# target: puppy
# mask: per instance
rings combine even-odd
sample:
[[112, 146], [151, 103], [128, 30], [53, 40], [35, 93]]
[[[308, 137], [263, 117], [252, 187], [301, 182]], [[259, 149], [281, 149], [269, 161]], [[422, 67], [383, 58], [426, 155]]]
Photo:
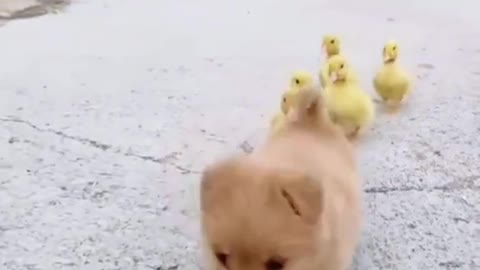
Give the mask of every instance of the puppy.
[[204, 170], [201, 186], [201, 221], [205, 241], [207, 257], [210, 264], [209, 269], [222, 270], [344, 270], [349, 267], [360, 236], [362, 214], [360, 180], [358, 176], [353, 150], [342, 132], [330, 121], [319, 92], [310, 88], [304, 90], [288, 116], [287, 124], [282, 131], [268, 138], [264, 146], [249, 155], [237, 156], [218, 162]]

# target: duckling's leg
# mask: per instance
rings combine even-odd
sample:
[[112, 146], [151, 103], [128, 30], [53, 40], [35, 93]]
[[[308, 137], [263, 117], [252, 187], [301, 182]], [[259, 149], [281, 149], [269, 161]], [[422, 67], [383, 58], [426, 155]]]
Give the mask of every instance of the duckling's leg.
[[405, 105], [406, 104], [408, 99], [409, 99], [410, 93], [408, 90], [407, 92], [402, 98], [400, 102], [401, 105]]
[[401, 103], [401, 102], [390, 100], [388, 100], [386, 106], [387, 104], [387, 113], [392, 114], [396, 114], [400, 111]]

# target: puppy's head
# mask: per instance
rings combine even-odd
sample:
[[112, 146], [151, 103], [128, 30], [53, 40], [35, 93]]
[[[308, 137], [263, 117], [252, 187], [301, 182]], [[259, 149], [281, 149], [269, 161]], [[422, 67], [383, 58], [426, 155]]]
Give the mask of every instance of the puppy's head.
[[305, 174], [294, 170], [274, 168], [265, 164], [261, 164], [252, 157], [237, 157], [219, 163], [206, 169], [203, 175], [201, 190], [202, 223], [207, 245], [211, 252], [214, 269], [243, 270], [270, 270], [293, 269], [318, 252], [316, 243], [318, 228], [320, 222], [322, 210], [322, 190], [319, 183]]
[[327, 110], [320, 92], [316, 87], [308, 86], [303, 88], [296, 94], [294, 100], [292, 97], [290, 101], [291, 105], [290, 106], [292, 109], [288, 111], [288, 116], [287, 118], [291, 126], [302, 126], [317, 129], [324, 129], [327, 127], [330, 129], [333, 125], [328, 117]]

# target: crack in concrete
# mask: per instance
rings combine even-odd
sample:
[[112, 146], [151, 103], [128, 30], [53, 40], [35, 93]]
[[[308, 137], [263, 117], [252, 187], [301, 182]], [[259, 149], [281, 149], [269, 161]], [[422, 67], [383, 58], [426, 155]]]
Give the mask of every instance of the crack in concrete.
[[463, 190], [480, 190], [480, 186], [476, 185], [475, 182], [476, 180], [480, 179], [480, 175], [472, 175], [474, 176], [469, 176], [456, 179], [456, 180], [441, 186], [425, 187], [408, 186], [400, 187], [372, 187], [364, 189], [364, 192], [368, 194], [376, 194], [374, 193], [386, 194], [394, 192], [407, 192], [411, 191], [426, 192], [438, 191], [447, 192]]
[[104, 151], [109, 149], [113, 147], [112, 146], [105, 144], [99, 142], [94, 140], [89, 139], [76, 136], [69, 135], [61, 131], [59, 131], [49, 128], [42, 128], [36, 125], [31, 123], [31, 122], [20, 119], [12, 118], [0, 118], [0, 121], [5, 122], [20, 123], [26, 125], [39, 132], [44, 133], [49, 133], [54, 134], [63, 138], [73, 140], [81, 143], [99, 149], [104, 150]]
[[130, 152], [127, 152], [122, 155], [129, 157], [133, 157], [138, 158], [143, 160], [161, 164], [167, 163], [171, 160], [176, 159], [180, 153], [178, 152], [173, 152], [166, 155], [162, 157], [158, 157], [145, 155], [138, 154]]
[[23, 1], [17, 0], [1, 0], [0, 9], [0, 20], [26, 19], [44, 15], [50, 13], [58, 13], [66, 8], [70, 3], [71, 5], [71, 0], [32, 0], [28, 1], [24, 0]]
[[440, 262], [439, 265], [441, 267], [449, 269], [458, 268], [462, 267], [465, 263], [460, 261], [449, 261], [447, 262]]
[[173, 152], [161, 157], [146, 155], [139, 154], [128, 151], [125, 152], [120, 150], [120, 147], [115, 147], [98, 141], [83, 137], [70, 135], [64, 132], [60, 131], [50, 128], [42, 128], [28, 121], [22, 119], [14, 118], [0, 118], [0, 122], [5, 122], [21, 124], [25, 125], [41, 133], [47, 133], [55, 135], [61, 137], [61, 138], [75, 141], [87, 146], [104, 151], [112, 150], [113, 149], [118, 149], [114, 153], [120, 154], [126, 157], [131, 157], [159, 164], [167, 164], [172, 166], [178, 170], [182, 174], [199, 174], [200, 172], [175, 164], [172, 160], [174, 160], [181, 154], [178, 152]]

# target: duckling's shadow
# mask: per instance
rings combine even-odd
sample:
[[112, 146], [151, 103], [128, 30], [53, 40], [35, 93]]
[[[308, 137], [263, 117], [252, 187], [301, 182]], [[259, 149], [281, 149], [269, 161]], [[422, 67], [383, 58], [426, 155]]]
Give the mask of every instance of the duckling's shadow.
[[390, 106], [388, 105], [384, 102], [380, 100], [376, 99], [373, 100], [375, 104], [377, 117], [381, 115], [392, 116], [396, 116], [402, 113], [403, 112], [408, 111], [409, 107], [409, 103], [408, 102], [400, 104], [401, 105], [395, 106]]

